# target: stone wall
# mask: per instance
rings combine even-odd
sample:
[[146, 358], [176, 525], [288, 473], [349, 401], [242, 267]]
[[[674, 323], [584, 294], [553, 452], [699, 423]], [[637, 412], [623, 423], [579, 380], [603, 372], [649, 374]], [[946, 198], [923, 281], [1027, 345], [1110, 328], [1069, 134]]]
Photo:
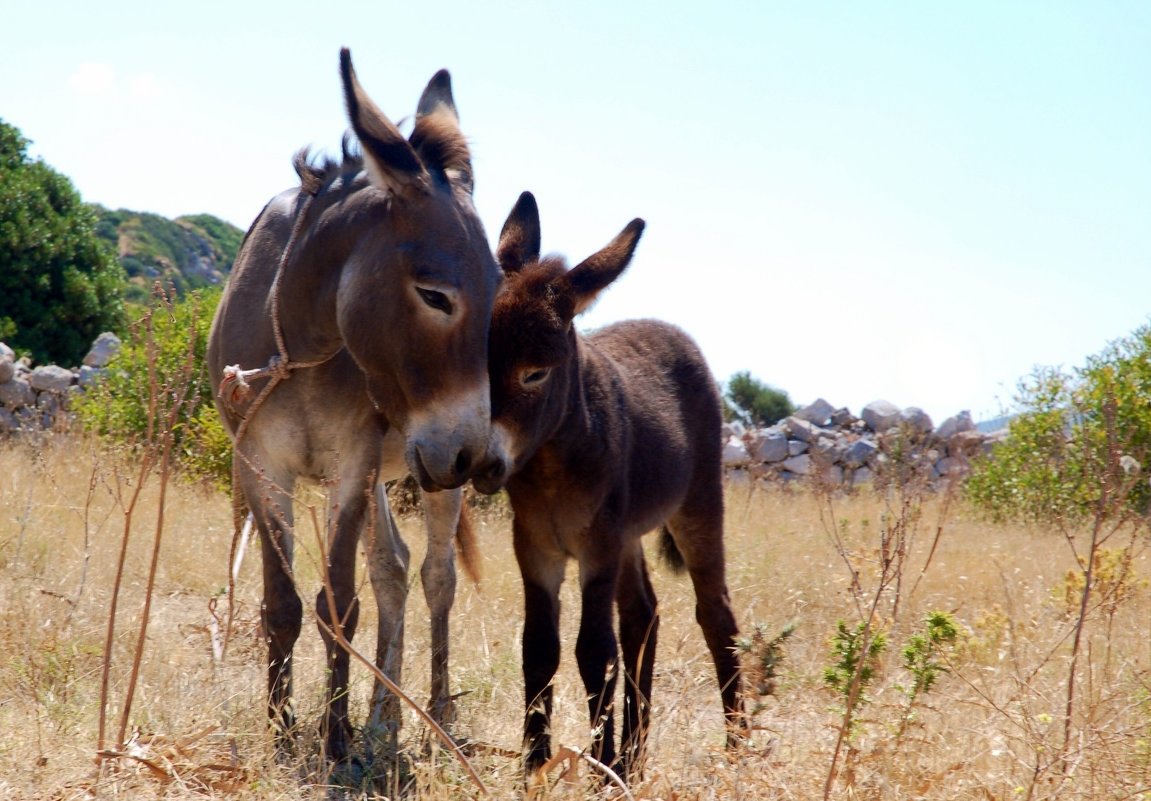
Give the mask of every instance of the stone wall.
[[[978, 431], [969, 413], [964, 411], [935, 427], [930, 417], [916, 406], [902, 409], [882, 399], [864, 406], [859, 417], [820, 398], [772, 427], [748, 429], [738, 423], [725, 424], [723, 460], [730, 479], [776, 482], [815, 478], [834, 486], [851, 487], [874, 481], [888, 465], [897, 449], [902, 464], [916, 466], [932, 483], [966, 475], [972, 455], [986, 452], [1006, 434], [1005, 429], [989, 435]], [[69, 369], [51, 365], [32, 368], [26, 359], [16, 359], [12, 350], [0, 342], [0, 435], [19, 432], [66, 429], [71, 423], [70, 399], [97, 380], [120, 349], [120, 340], [112, 333], [100, 334], [80, 367]]]
[[772, 427], [747, 429], [739, 423], [725, 424], [724, 463], [730, 479], [786, 482], [815, 476], [826, 484], [851, 487], [872, 482], [897, 457], [903, 466], [913, 466], [933, 484], [967, 475], [972, 456], [989, 451], [1007, 432], [983, 433], [977, 430], [969, 412], [962, 412], [935, 426], [929, 416], [916, 406], [902, 409], [883, 399], [865, 405], [858, 417], [845, 408], [837, 408], [820, 398]]
[[72, 369], [51, 365], [32, 367], [26, 358], [17, 359], [11, 348], [0, 341], [0, 434], [67, 428], [72, 418], [69, 411], [71, 397], [96, 381], [119, 350], [122, 342], [113, 333], [103, 333], [97, 339], [79, 367]]

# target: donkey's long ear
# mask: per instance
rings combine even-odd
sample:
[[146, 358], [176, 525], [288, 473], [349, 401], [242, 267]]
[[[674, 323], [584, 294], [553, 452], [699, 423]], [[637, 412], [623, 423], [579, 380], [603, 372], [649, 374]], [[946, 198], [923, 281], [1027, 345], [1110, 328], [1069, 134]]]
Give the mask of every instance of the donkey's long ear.
[[569, 296], [573, 303], [573, 316], [580, 314], [595, 301], [599, 293], [621, 275], [630, 262], [645, 226], [644, 220], [636, 218], [631, 222], [606, 246], [556, 280], [561, 283], [556, 288]]
[[459, 118], [452, 93], [450, 74], [446, 69], [441, 69], [430, 80], [421, 96], [417, 109], [417, 117], [426, 116], [442, 108], [451, 113], [458, 123]]
[[505, 273], [513, 273], [518, 271], [525, 265], [539, 260], [541, 245], [541, 233], [538, 206], [532, 193], [525, 191], [520, 196], [505, 222], [499, 238], [496, 255], [497, 261]]
[[475, 186], [468, 144], [459, 127], [459, 116], [453, 99], [450, 73], [442, 68], [430, 80], [421, 96], [417, 109], [415, 126], [409, 141], [428, 169], [440, 170], [449, 180], [462, 185], [470, 194]]
[[428, 185], [428, 174], [415, 151], [395, 126], [380, 110], [362, 88], [355, 75], [349, 50], [343, 47], [340, 54], [341, 75], [349, 120], [363, 148], [365, 168], [373, 184], [398, 196], [414, 191], [425, 191]]

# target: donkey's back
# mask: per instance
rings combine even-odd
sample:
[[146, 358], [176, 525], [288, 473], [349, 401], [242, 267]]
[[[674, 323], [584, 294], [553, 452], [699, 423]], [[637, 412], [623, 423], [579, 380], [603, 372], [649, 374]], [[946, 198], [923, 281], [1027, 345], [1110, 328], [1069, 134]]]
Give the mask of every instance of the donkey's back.
[[589, 352], [582, 373], [590, 403], [601, 405], [596, 414], [616, 418], [617, 437], [622, 446], [612, 470], [628, 485], [629, 529], [641, 534], [665, 523], [685, 501], [702, 495], [710, 499], [722, 494], [721, 444], [722, 408], [719, 393], [705, 359], [694, 340], [681, 329], [661, 320], [645, 319], [615, 323], [585, 337]]

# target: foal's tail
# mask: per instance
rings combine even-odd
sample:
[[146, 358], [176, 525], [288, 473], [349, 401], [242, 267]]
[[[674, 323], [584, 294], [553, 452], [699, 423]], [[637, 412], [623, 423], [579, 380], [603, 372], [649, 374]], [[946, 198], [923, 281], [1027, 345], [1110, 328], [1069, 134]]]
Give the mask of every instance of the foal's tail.
[[461, 505], [460, 514], [456, 532], [457, 553], [464, 571], [471, 581], [478, 586], [482, 577], [482, 572], [479, 553], [477, 548], [475, 532], [468, 513], [468, 506], [466, 497]]
[[686, 564], [683, 556], [677, 545], [669, 529], [666, 525], [661, 528], [659, 547], [659, 551], [662, 562], [676, 575], [682, 575], [686, 569]]

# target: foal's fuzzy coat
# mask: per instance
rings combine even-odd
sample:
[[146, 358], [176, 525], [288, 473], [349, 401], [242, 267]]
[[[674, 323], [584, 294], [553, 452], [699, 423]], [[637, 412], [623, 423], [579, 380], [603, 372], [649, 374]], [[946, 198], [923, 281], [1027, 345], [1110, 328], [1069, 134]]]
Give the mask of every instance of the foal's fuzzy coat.
[[479, 490], [491, 493], [506, 485], [514, 513], [514, 545], [524, 584], [526, 611], [523, 656], [527, 710], [525, 720], [526, 768], [530, 774], [550, 758], [551, 683], [560, 658], [558, 594], [567, 558], [578, 559], [583, 608], [575, 654], [586, 690], [594, 735], [593, 756], [608, 764], [617, 763], [612, 702], [616, 681], [617, 646], [611, 608], [617, 604], [625, 675], [624, 710], [618, 767], [630, 774], [641, 766], [647, 728], [658, 622], [655, 599], [641, 544], [641, 535], [661, 527], [690, 574], [697, 599], [696, 614], [714, 661], [732, 744], [742, 723], [738, 660], [732, 649], [737, 630], [725, 581], [721, 447], [721, 403], [715, 381], [695, 343], [677, 327], [650, 319], [615, 324], [584, 338], [574, 330], [573, 319], [627, 268], [645, 223], [635, 219], [610, 244], [569, 271], [560, 258], [541, 258], [538, 211], [533, 196], [524, 192], [505, 225], [496, 256], [507, 278], [494, 307], [489, 349], [493, 431], [487, 458], [472, 481]]

